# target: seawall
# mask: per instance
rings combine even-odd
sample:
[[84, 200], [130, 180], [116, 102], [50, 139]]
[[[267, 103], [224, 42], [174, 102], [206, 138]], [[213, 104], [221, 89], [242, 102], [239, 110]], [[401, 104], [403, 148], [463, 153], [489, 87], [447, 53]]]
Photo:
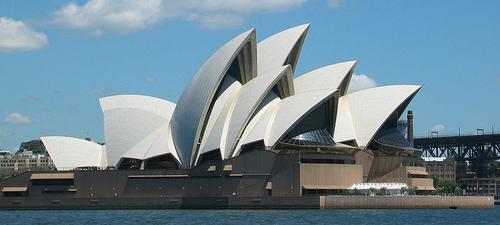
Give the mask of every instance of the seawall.
[[494, 198], [490, 196], [423, 196], [415, 195], [417, 196], [320, 196], [320, 208], [325, 209], [376, 209], [399, 208], [404, 209], [433, 208], [494, 208]]
[[407, 208], [407, 209], [430, 208], [494, 208], [494, 201], [493, 197], [481, 196], [305, 196], [303, 197], [264, 197], [260, 198], [244, 197], [114, 197], [102, 198], [54, 197], [50, 198], [24, 197], [20, 197], [4, 198], [0, 200], [0, 210], [10, 210], [15, 209], [19, 210], [58, 209], [92, 209], [96, 210], [105, 209], [368, 209]]

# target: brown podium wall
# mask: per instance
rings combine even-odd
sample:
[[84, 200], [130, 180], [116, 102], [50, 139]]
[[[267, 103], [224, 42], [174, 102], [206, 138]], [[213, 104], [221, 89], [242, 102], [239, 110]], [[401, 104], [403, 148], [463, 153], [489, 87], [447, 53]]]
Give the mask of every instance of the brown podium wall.
[[300, 163], [300, 182], [301, 186], [307, 189], [347, 189], [354, 183], [363, 183], [363, 169], [361, 165], [343, 164], [318, 164]]

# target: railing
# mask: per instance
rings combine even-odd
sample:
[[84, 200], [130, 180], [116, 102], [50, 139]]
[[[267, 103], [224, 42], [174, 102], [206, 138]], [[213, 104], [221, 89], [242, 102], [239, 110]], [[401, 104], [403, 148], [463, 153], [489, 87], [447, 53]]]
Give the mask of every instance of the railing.
[[417, 139], [427, 138], [446, 137], [458, 137], [467, 136], [488, 135], [500, 135], [500, 130], [496, 130], [492, 129], [489, 130], [485, 129], [478, 129], [474, 130], [459, 130], [456, 132], [445, 132], [431, 131], [426, 135], [419, 135], [414, 137]]

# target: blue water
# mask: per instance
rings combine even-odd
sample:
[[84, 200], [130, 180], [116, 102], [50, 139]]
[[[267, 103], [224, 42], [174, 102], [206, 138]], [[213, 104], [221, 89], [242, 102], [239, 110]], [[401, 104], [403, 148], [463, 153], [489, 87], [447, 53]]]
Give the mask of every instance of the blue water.
[[445, 225], [458, 224], [500, 224], [500, 206], [493, 209], [457, 209], [399, 210], [394, 209], [390, 210], [124, 210], [82, 211], [78, 210], [56, 211], [0, 211], [0, 224], [14, 225], [19, 224], [45, 224], [49, 225], [58, 224], [83, 224], [87, 225], [108, 224], [118, 225], [127, 224], [198, 224], [202, 225], [223, 224], [285, 224], [289, 225], [296, 224], [353, 224], [357, 225], [366, 224], [413, 224], [424, 225], [441, 224]]

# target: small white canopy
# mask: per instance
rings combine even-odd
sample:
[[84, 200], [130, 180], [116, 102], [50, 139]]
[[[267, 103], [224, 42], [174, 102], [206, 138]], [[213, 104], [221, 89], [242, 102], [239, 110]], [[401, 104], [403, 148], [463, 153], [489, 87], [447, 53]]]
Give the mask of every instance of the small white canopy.
[[371, 189], [380, 190], [380, 189], [384, 188], [388, 190], [401, 190], [401, 188], [409, 188], [409, 186], [405, 183], [355, 183], [348, 189], [351, 190], [356, 190], [354, 189], [361, 190], [367, 190]]

